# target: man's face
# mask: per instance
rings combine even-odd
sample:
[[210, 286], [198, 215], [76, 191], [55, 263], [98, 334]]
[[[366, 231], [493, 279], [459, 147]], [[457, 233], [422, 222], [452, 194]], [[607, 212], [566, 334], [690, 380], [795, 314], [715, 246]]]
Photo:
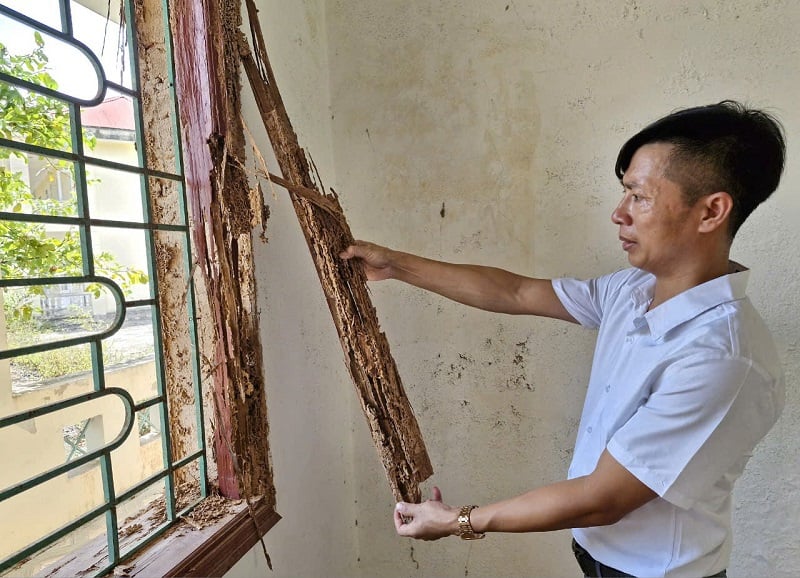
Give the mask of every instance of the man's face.
[[693, 245], [698, 241], [697, 236], [696, 212], [685, 202], [680, 185], [664, 176], [667, 168], [672, 145], [664, 143], [652, 143], [639, 147], [622, 179], [624, 189], [622, 200], [612, 214], [612, 221], [619, 226], [619, 237], [631, 265], [660, 276], [680, 275], [692, 253]]

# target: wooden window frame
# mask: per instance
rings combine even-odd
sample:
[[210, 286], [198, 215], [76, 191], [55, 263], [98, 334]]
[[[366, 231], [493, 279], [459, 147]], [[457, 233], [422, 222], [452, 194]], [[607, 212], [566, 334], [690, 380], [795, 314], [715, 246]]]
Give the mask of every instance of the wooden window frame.
[[[264, 202], [252, 196], [245, 171], [234, 160], [244, 157], [244, 138], [240, 115], [239, 54], [227, 40], [238, 34], [240, 7], [235, 0], [119, 0], [133, 3], [142, 100], [142, 117], [147, 138], [148, 165], [159, 162], [157, 155], [172, 143], [172, 135], [160, 135], [151, 129], [171, 115], [179, 114], [179, 121], [172, 125], [180, 129], [193, 258], [191, 273], [196, 289], [198, 342], [203, 364], [201, 380], [207, 421], [214, 421], [213, 433], [203, 442], [215, 458], [218, 495], [228, 499], [213, 522], [188, 529], [193, 524], [180, 521], [122, 565], [126, 576], [222, 576], [261, 539], [278, 521], [269, 448], [263, 365], [253, 267], [253, 227], [266, 222]], [[97, 566], [96, 548], [84, 548], [70, 555], [65, 564], [45, 570], [45, 574], [84, 573]], [[179, 442], [191, 437], [192, 419], [181, 415], [181, 394], [169, 402], [171, 440]], [[185, 304], [173, 298], [186, 291], [185, 280], [159, 294], [162, 311], [185, 315]], [[175, 71], [166, 75], [176, 84], [177, 111], [163, 94], [172, 92], [165, 85], [164, 67]], [[181, 367], [169, 368], [171, 351], [165, 351], [166, 379], [181, 383]], [[173, 55], [173, 63], [153, 61], [155, 53]], [[164, 39], [164, 14], [168, 14], [170, 34]], [[148, 76], [149, 70], [162, 70], [158, 78]], [[167, 47], [160, 52], [152, 50], [154, 43]], [[163, 336], [165, 350], [169, 350], [169, 337]], [[252, 440], [261, 440], [260, 447], [253, 447]], [[187, 347], [185, 338], [175, 348]]]
[[[239, 58], [230, 41], [237, 34], [241, 8], [237, 0], [168, 0], [187, 199], [191, 222], [199, 317], [198, 328], [201, 353], [207, 370], [203, 372], [203, 388], [208, 394], [206, 405], [215, 424], [209, 445], [214, 447], [219, 495], [241, 502], [232, 504], [228, 513], [212, 525], [178, 535], [174, 531], [140, 553], [125, 573], [130, 576], [221, 576], [261, 540], [280, 519], [275, 509], [275, 495], [269, 451], [263, 364], [255, 295], [252, 250], [252, 226], [265, 225], [267, 213], [260, 199], [252, 199], [246, 173], [234, 160], [245, 156], [240, 97]], [[254, 453], [252, 439], [262, 440], [263, 448]], [[145, 4], [162, 0], [143, 0]]]

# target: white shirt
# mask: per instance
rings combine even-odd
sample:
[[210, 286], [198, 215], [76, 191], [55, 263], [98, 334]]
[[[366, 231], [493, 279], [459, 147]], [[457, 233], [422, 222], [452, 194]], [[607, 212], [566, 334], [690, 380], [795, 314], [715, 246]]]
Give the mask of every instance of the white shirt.
[[627, 269], [594, 280], [554, 279], [553, 286], [564, 307], [581, 325], [599, 329], [593, 364], [569, 477], [574, 478], [592, 473], [604, 449], [659, 496], [613, 525], [573, 530], [574, 538], [600, 562], [636, 576], [698, 577], [712, 575], [728, 567], [731, 548], [731, 492], [754, 448], [776, 421], [785, 403], [782, 368], [770, 333], [745, 294], [748, 271], [729, 274], [683, 292], [648, 312], [655, 284], [654, 276], [638, 269]]

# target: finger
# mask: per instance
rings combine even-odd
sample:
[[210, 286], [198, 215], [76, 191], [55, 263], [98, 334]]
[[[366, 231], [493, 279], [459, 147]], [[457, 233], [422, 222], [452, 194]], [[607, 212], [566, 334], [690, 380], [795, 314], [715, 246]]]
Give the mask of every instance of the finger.
[[403, 526], [407, 525], [406, 518], [403, 514], [404, 510], [404, 505], [402, 502], [398, 502], [394, 509], [394, 513], [393, 517], [395, 526], [397, 533], [402, 535]]
[[362, 257], [365, 253], [365, 249], [370, 245], [366, 241], [356, 240], [343, 251], [339, 253], [340, 258], [346, 259], [350, 259], [356, 257]]
[[434, 501], [441, 502], [442, 500], [442, 495], [440, 489], [436, 486], [435, 485], [432, 489], [432, 495], [431, 500]]

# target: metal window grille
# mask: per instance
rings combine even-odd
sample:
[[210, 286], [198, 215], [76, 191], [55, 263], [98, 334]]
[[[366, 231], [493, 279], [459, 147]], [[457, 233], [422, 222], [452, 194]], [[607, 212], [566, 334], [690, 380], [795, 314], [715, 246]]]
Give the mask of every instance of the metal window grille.
[[[129, 87], [108, 79], [99, 60], [76, 38], [73, 20], [74, 0], [57, 0], [61, 25], [46, 24], [10, 8], [0, 0], [0, 17], [23, 25], [32, 31], [84, 51], [100, 81], [96, 95], [90, 98], [79, 97], [0, 71], [0, 83], [44, 96], [68, 108], [71, 145], [67, 150], [0, 135], [0, 148], [71, 164], [77, 205], [73, 214], [24, 212], [10, 207], [0, 207], [0, 223], [23, 223], [40, 225], [60, 230], [77, 230], [80, 242], [80, 274], [74, 274], [66, 267], [53, 269], [50, 276], [0, 278], [0, 296], [13, 290], [37, 293], [39, 302], [21, 302], [17, 314], [56, 317], [66, 308], [91, 309], [90, 294], [105, 293], [113, 303], [113, 313], [105, 325], [96, 323], [44, 341], [11, 345], [0, 342], [0, 364], [42, 354], [49, 362], [59, 358], [59, 352], [88, 348], [90, 391], [11, 414], [0, 406], [0, 445], [3, 432], [17, 427], [34, 434], [39, 420], [71, 408], [111, 398], [123, 406], [124, 416], [117, 437], [94, 448], [85, 439], [91, 419], [72, 424], [72, 430], [64, 429], [63, 444], [67, 457], [61, 462], [7, 487], [0, 487], [0, 506], [88, 463], [100, 463], [102, 502], [8, 555], [0, 551], [0, 576], [82, 527], [104, 522], [107, 554], [93, 572], [100, 576], [162, 535], [169, 527], [207, 495], [206, 466], [194, 295], [191, 279], [190, 233], [185, 198], [177, 117], [173, 113], [175, 171], [149, 169], [145, 155], [145, 125], [143, 121], [134, 17], [136, 2], [124, 0], [122, 21], [131, 79]], [[182, 253], [175, 265], [187, 281], [184, 311], [189, 328], [197, 434], [197, 448], [178, 459], [172, 454], [166, 390], [157, 260], [158, 234], [165, 232], [181, 239]], [[151, 317], [155, 382], [154, 394], [139, 400], [126, 388], [107, 385], [110, 361], [104, 348], [118, 334], [127, 317]], [[126, 140], [135, 133], [136, 161], [129, 163], [96, 157], [86, 148], [82, 115], [86, 108], [101, 105], [109, 90], [132, 100], [135, 129], [125, 131]], [[115, 279], [97, 273], [99, 256], [93, 241], [99, 231], [140, 231], [145, 241], [149, 296], [132, 298]], [[141, 197], [142, 219], [108, 218], [94, 216], [88, 193], [90, 167], [107, 169], [138, 178], [138, 193]], [[159, 470], [120, 492], [116, 489], [114, 476], [120, 465], [114, 461], [114, 452], [131, 437], [136, 438], [143, 427], [160, 435], [163, 460]], [[141, 539], [121, 549], [121, 507], [137, 495], [163, 489], [165, 520]], [[154, 218], [150, 200], [152, 182], [171, 182], [178, 192], [175, 209], [179, 223], [164, 223]], [[177, 470], [189, 466], [196, 468], [199, 493], [189, 504], [176, 499]], [[174, 92], [168, 1], [161, 1], [170, 81], [169, 89], [174, 113], [177, 109]], [[63, 182], [57, 182], [59, 195], [63, 195]], [[159, 418], [151, 423], [151, 409]], [[16, 447], [13, 452], [25, 452], [25, 447]]]

